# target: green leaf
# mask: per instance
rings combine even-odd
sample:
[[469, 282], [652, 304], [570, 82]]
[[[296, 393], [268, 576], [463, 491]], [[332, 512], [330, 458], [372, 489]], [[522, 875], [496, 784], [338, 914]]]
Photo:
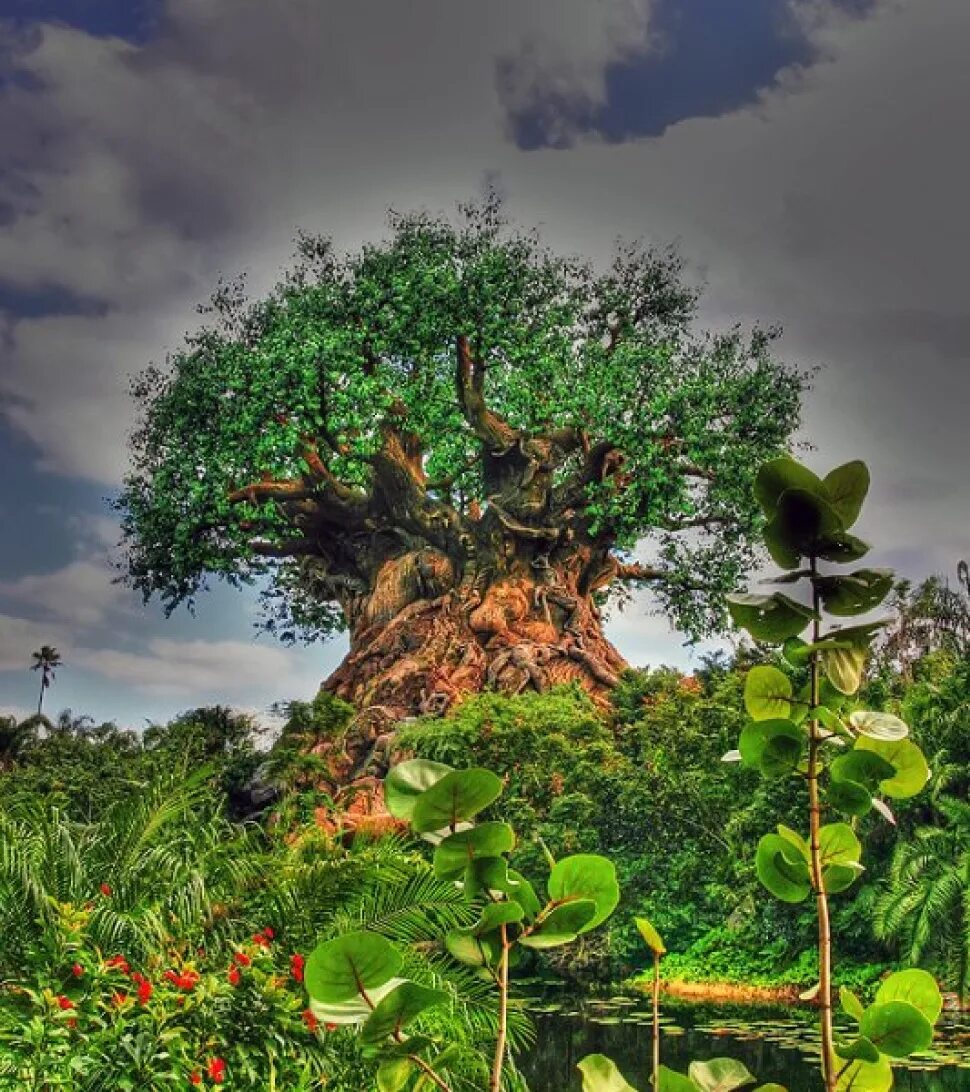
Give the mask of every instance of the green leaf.
[[870, 793], [874, 792], [881, 781], [892, 778], [896, 769], [883, 758], [873, 752], [855, 749], [834, 759], [830, 766], [830, 776], [835, 781], [849, 781], [863, 785]]
[[888, 741], [893, 741], [905, 738], [909, 733], [909, 726], [898, 717], [888, 713], [865, 711], [856, 711], [849, 716], [849, 723], [856, 732], [872, 738]]
[[812, 620], [819, 617], [812, 609], [780, 593], [767, 596], [748, 594], [734, 594], [726, 597], [728, 610], [736, 626], [746, 629], [756, 640], [777, 643], [783, 642], [801, 633]]
[[886, 795], [896, 799], [904, 799], [915, 795], [923, 789], [929, 779], [930, 773], [925, 758], [917, 745], [908, 739], [889, 741], [874, 739], [866, 736], [858, 739], [855, 745], [856, 750], [875, 753], [889, 763], [894, 769], [893, 777], [880, 781], [879, 788]]
[[829, 784], [826, 794], [826, 799], [829, 806], [844, 814], [852, 816], [862, 816], [868, 813], [872, 808], [872, 792], [864, 786], [851, 780], [843, 778], [839, 780], [834, 780]]
[[423, 792], [413, 806], [411, 818], [412, 826], [416, 832], [436, 831], [454, 827], [457, 823], [470, 820], [478, 813], [496, 800], [502, 791], [502, 780], [490, 770], [479, 768], [471, 768], [451, 771]]
[[376, 1075], [378, 1092], [400, 1092], [407, 1084], [414, 1067], [412, 1062], [406, 1058], [397, 1058], [385, 1061], [380, 1064]]
[[880, 1056], [879, 1061], [874, 1063], [860, 1060], [854, 1061], [842, 1071], [836, 1083], [836, 1092], [889, 1092], [893, 1082], [892, 1070], [888, 1058]]
[[865, 463], [859, 460], [855, 460], [842, 465], [831, 471], [824, 479], [825, 490], [830, 502], [837, 512], [844, 527], [848, 529], [857, 519], [869, 488], [870, 480], [869, 472]]
[[860, 688], [867, 650], [856, 647], [848, 648], [829, 648], [822, 653], [822, 665], [829, 680], [835, 688], [844, 694], [852, 695]]
[[855, 882], [863, 870], [861, 865], [853, 865], [831, 864], [822, 869], [822, 888], [828, 894], [837, 894], [845, 890]]
[[643, 917], [635, 917], [634, 922], [642, 938], [649, 948], [657, 955], [662, 955], [666, 953], [666, 949], [662, 939], [658, 931], [649, 920]]
[[445, 935], [445, 946], [450, 954], [458, 961], [469, 966], [480, 967], [493, 964], [498, 960], [500, 953], [499, 945], [490, 937], [476, 937], [471, 929], [457, 929], [448, 931]]
[[896, 1057], [904, 1057], [918, 1051], [924, 1050], [931, 1044], [933, 1036], [933, 1026], [924, 1014], [908, 1001], [895, 1000], [884, 1003], [873, 1004], [866, 1009], [860, 1022], [860, 1033], [871, 1041], [881, 1053]]
[[779, 499], [786, 490], [793, 488], [800, 488], [809, 492], [821, 495], [825, 492], [825, 487], [821, 479], [809, 469], [787, 455], [766, 462], [758, 469], [754, 486], [755, 496], [767, 519], [771, 519], [775, 513]]
[[808, 842], [800, 834], [783, 824], [777, 824], [776, 829], [780, 837], [791, 844], [806, 863], [810, 861], [810, 848]]
[[501, 822], [486, 822], [466, 830], [450, 834], [439, 843], [434, 852], [434, 869], [437, 876], [444, 879], [456, 879], [461, 878], [472, 861], [483, 858], [497, 858], [511, 851], [515, 843], [514, 832], [508, 824]]
[[835, 1053], [841, 1058], [847, 1060], [854, 1060], [859, 1059], [872, 1063], [879, 1062], [880, 1052], [872, 1042], [863, 1035], [851, 1041], [836, 1041], [834, 1047]]
[[592, 928], [591, 923], [597, 915], [597, 904], [591, 899], [583, 898], [569, 901], [552, 909], [549, 913], [533, 931], [520, 937], [518, 942], [523, 946], [535, 949], [545, 949], [561, 946], [573, 941], [582, 933]]
[[548, 895], [553, 902], [560, 903], [580, 899], [591, 899], [596, 905], [596, 914], [580, 931], [585, 932], [593, 929], [606, 920], [616, 907], [620, 894], [613, 862], [602, 856], [590, 854], [578, 854], [559, 860], [551, 871], [548, 882]]
[[783, 528], [779, 520], [776, 518], [769, 521], [765, 526], [762, 533], [764, 542], [769, 554], [774, 562], [781, 568], [789, 570], [797, 570], [801, 564], [802, 554], [788, 542], [785, 536]]
[[449, 1002], [449, 995], [443, 991], [430, 988], [411, 981], [405, 981], [378, 1003], [361, 1030], [361, 1038], [364, 1043], [376, 1043], [397, 1033], [428, 1008]]
[[397, 973], [402, 964], [402, 957], [395, 947], [384, 937], [368, 931], [348, 933], [321, 944], [310, 954], [305, 966], [305, 985], [310, 996], [322, 1002], [330, 1003], [347, 1001], [357, 996], [361, 989], [369, 990], [383, 985]]
[[775, 834], [768, 834], [763, 836], [759, 842], [756, 855], [756, 870], [760, 881], [776, 898], [789, 903], [803, 902], [811, 892], [808, 865], [796, 848], [787, 839]]
[[850, 826], [844, 823], [833, 823], [822, 826], [819, 832], [819, 851], [822, 865], [849, 865], [857, 863], [861, 857], [862, 847], [860, 841]]
[[782, 493], [776, 507], [779, 538], [789, 547], [804, 556], [817, 552], [817, 542], [844, 530], [836, 511], [823, 496], [805, 489], [791, 488]]
[[742, 731], [739, 742], [739, 748], [744, 765], [759, 770], [768, 777], [787, 774], [796, 767], [801, 757], [805, 737], [803, 732], [788, 720], [774, 719], [750, 722]]
[[504, 858], [476, 858], [470, 862], [464, 874], [465, 894], [470, 900], [476, 899], [486, 892], [493, 895], [504, 894], [508, 896], [519, 904], [527, 917], [532, 918], [540, 911], [540, 903], [531, 884], [515, 870], [509, 868], [508, 863]]
[[861, 1020], [863, 1012], [863, 1006], [857, 995], [852, 991], [844, 987], [840, 987], [839, 992], [839, 999], [843, 1010], [857, 1021]]
[[582, 1059], [577, 1065], [582, 1077], [582, 1092], [636, 1092], [635, 1088], [626, 1081], [612, 1060], [601, 1054], [591, 1054]]
[[658, 1092], [698, 1092], [698, 1086], [685, 1075], [661, 1065], [659, 1071]]
[[451, 766], [423, 759], [413, 759], [399, 764], [391, 769], [384, 781], [384, 794], [385, 804], [389, 813], [397, 819], [410, 820], [416, 802], [423, 792], [453, 770]]
[[791, 710], [793, 690], [790, 680], [779, 669], [766, 665], [759, 665], [750, 669], [745, 679], [744, 692], [744, 705], [752, 719], [758, 721], [787, 718]]
[[716, 1058], [706, 1061], [692, 1061], [688, 1068], [688, 1077], [704, 1092], [731, 1092], [748, 1084], [754, 1083], [755, 1078], [740, 1061], [730, 1058]]
[[838, 532], [822, 536], [815, 544], [815, 549], [818, 557], [834, 563], [848, 564], [859, 560], [869, 552], [871, 546], [862, 540], [846, 532]]
[[347, 1001], [328, 1003], [310, 997], [309, 1008], [321, 1024], [347, 1025], [362, 1024], [369, 1018], [373, 1010], [371, 1006], [376, 1005], [386, 996], [407, 980], [399, 977], [394, 977], [382, 985], [368, 991], [369, 1004], [359, 993]]
[[880, 604], [892, 588], [893, 572], [885, 569], [860, 569], [850, 574], [815, 577], [814, 584], [826, 610], [834, 616], [851, 616], [869, 611]]
[[875, 1003], [887, 1003], [893, 1001], [906, 1001], [919, 1010], [931, 1024], [935, 1024], [942, 1012], [943, 1000], [938, 984], [932, 975], [925, 970], [914, 968], [896, 972], [887, 977], [880, 985], [875, 996]]

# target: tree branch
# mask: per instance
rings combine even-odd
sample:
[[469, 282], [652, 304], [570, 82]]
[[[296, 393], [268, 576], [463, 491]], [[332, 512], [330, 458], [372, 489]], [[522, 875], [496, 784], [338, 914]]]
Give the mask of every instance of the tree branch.
[[456, 388], [458, 404], [466, 420], [476, 434], [491, 450], [493, 455], [505, 454], [517, 441], [520, 433], [488, 408], [484, 397], [484, 385], [485, 367], [482, 361], [472, 357], [468, 339], [465, 335], [460, 335], [457, 340]]

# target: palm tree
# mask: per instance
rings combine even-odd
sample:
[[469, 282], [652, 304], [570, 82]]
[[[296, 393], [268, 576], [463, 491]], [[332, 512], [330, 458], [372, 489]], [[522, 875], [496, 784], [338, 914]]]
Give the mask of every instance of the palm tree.
[[909, 962], [917, 964], [925, 959], [933, 959], [944, 974], [951, 976], [963, 1005], [970, 985], [970, 804], [955, 797], [942, 795], [935, 800], [935, 808], [942, 822], [938, 825], [919, 827], [911, 840], [900, 844], [895, 852], [886, 886], [875, 907], [875, 931], [881, 939], [901, 941]]
[[55, 676], [55, 669], [63, 664], [60, 655], [54, 646], [43, 645], [40, 650], [32, 653], [32, 657], [35, 662], [31, 666], [31, 670], [41, 671], [41, 683], [38, 706], [37, 715], [42, 716], [42, 706], [45, 690], [49, 688]]

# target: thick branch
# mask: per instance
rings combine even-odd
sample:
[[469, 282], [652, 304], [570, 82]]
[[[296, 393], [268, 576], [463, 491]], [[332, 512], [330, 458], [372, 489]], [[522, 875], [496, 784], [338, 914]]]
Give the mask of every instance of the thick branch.
[[667, 570], [637, 563], [623, 563], [616, 560], [615, 579], [628, 582], [658, 582], [691, 590], [704, 591], [707, 587], [704, 583], [679, 576]]
[[314, 489], [308, 489], [305, 483], [299, 479], [273, 480], [268, 479], [252, 483], [230, 493], [228, 497], [229, 502], [234, 504], [246, 502], [253, 504], [263, 500], [282, 500], [295, 501], [311, 499], [315, 494]]
[[467, 336], [462, 335], [457, 338], [457, 358], [456, 383], [458, 404], [468, 423], [476, 434], [496, 455], [506, 453], [516, 442], [520, 433], [488, 408], [484, 396], [484, 385], [485, 367], [483, 362], [472, 357]]

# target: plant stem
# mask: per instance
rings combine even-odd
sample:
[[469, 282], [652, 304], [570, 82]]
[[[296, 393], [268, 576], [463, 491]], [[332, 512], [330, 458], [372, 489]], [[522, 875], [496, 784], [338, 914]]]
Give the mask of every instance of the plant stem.
[[508, 985], [508, 963], [510, 946], [508, 942], [507, 928], [504, 923], [500, 928], [502, 951], [498, 969], [499, 1003], [499, 1018], [498, 1033], [490, 1084], [490, 1092], [499, 1092], [504, 1061], [507, 1033]]
[[[818, 930], [819, 994], [820, 1022], [823, 1078], [826, 1092], [834, 1092], [838, 1075], [835, 1069], [834, 1038], [832, 1012], [832, 953], [829, 911], [823, 880], [820, 841], [821, 812], [819, 796], [819, 755], [820, 741], [819, 724], [815, 711], [820, 703], [820, 667], [819, 654], [816, 650], [811, 656], [811, 712], [808, 765], [811, 878], [816, 897]], [[813, 581], [813, 607], [817, 616], [820, 609], [820, 598], [814, 579], [817, 575], [817, 559], [812, 555], [811, 570]], [[813, 623], [813, 641], [817, 643], [820, 638], [820, 623], [817, 617]]]
[[654, 1092], [659, 1089], [660, 1050], [660, 1020], [659, 1003], [660, 981], [660, 953], [654, 950], [653, 957], [652, 1010], [652, 1063], [653, 1085]]
[[415, 1055], [410, 1054], [406, 1056], [422, 1071], [435, 1086], [445, 1092], [452, 1092], [450, 1087], [434, 1070], [429, 1064], [419, 1057]]

